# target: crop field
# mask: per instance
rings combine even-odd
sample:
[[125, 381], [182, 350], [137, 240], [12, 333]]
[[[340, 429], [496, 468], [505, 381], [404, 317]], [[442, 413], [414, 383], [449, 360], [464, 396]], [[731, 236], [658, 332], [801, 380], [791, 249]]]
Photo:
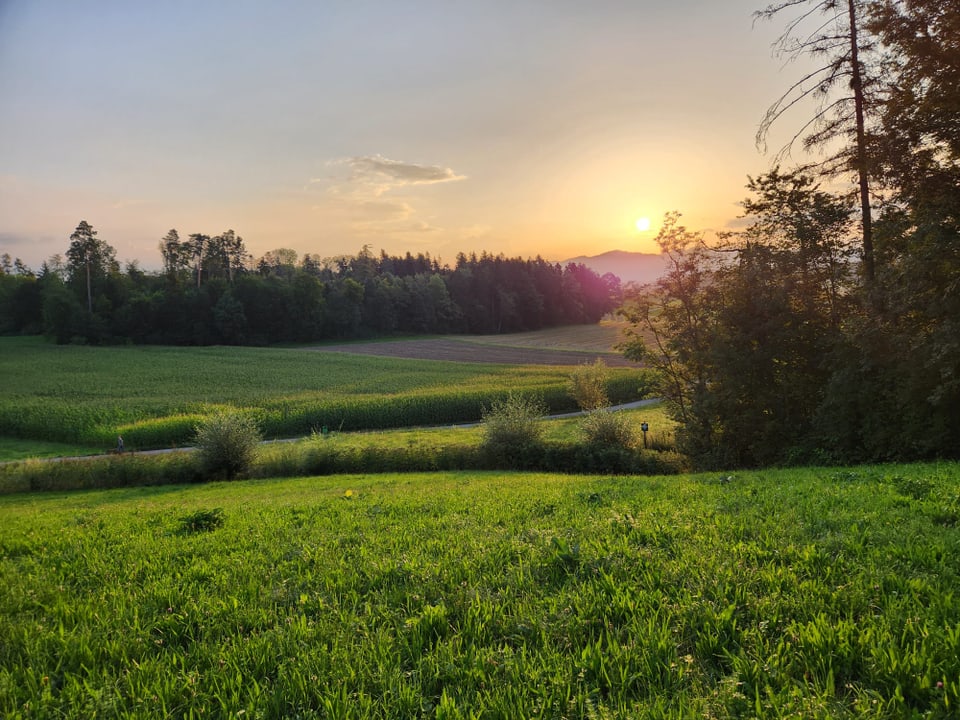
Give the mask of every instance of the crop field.
[[[267, 438], [305, 435], [324, 426], [346, 430], [439, 424], [479, 419], [482, 408], [511, 391], [540, 396], [556, 411], [576, 409], [565, 389], [570, 367], [444, 362], [309, 351], [304, 349], [123, 347], [56, 346], [35, 338], [0, 338], [0, 372], [6, 384], [0, 400], [0, 437], [88, 446], [100, 450], [112, 447], [120, 433], [130, 449], [188, 444], [197, 423], [214, 410], [234, 407], [254, 414]], [[639, 370], [611, 369], [611, 397], [618, 401], [636, 399], [641, 394]]]
[[8, 719], [37, 717], [390, 718], [788, 717], [807, 718], [956, 718], [960, 694], [960, 465], [934, 464], [647, 478], [484, 473], [339, 476], [0, 498], [0, 716]]
[[500, 364], [535, 365], [566, 365], [591, 364], [599, 358], [609, 367], [630, 367], [634, 365], [620, 354], [609, 352], [595, 352], [522, 346], [512, 346], [501, 343], [492, 343], [460, 337], [364, 342], [318, 346], [317, 349], [327, 352], [342, 352], [383, 357], [435, 360], [458, 362], [486, 362]]
[[459, 361], [475, 361], [515, 364], [574, 365], [593, 362], [599, 358], [609, 367], [634, 367], [615, 347], [623, 340], [624, 321], [604, 320], [597, 324], [554, 328], [536, 331], [506, 334], [478, 336], [451, 336], [410, 340], [398, 340], [321, 345], [317, 348], [328, 352], [338, 351], [390, 357]]

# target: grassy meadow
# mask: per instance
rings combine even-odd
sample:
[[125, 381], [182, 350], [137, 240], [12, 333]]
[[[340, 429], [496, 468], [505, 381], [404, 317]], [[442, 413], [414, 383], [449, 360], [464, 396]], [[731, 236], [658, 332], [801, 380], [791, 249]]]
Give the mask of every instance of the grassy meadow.
[[[123, 435], [128, 450], [189, 444], [196, 424], [217, 409], [241, 409], [254, 415], [266, 437], [292, 437], [323, 428], [350, 430], [438, 424], [480, 419], [482, 408], [511, 391], [539, 396], [556, 412], [576, 409], [565, 387], [571, 368], [491, 365], [384, 358], [296, 349], [56, 346], [37, 338], [0, 338], [0, 374], [6, 381], [0, 401], [0, 438], [66, 444], [102, 451], [114, 446], [118, 433]], [[611, 369], [611, 398], [617, 401], [635, 399], [641, 394], [639, 371]]]
[[[306, 475], [329, 475], [343, 473], [451, 471], [515, 468], [522, 458], [511, 455], [507, 466], [497, 457], [491, 457], [484, 445], [485, 429], [479, 424], [440, 427], [315, 434], [294, 440], [260, 444], [246, 477], [262, 479]], [[545, 419], [538, 421], [543, 431], [541, 451], [525, 455], [527, 469], [580, 473], [641, 474], [675, 474], [688, 468], [687, 460], [673, 450], [673, 422], [660, 404], [620, 412], [636, 431], [636, 447], [628, 452], [591, 445], [585, 438], [581, 418]], [[35, 491], [57, 492], [66, 490], [118, 488], [148, 485], [189, 484], [217, 479], [205, 471], [195, 452], [128, 453], [53, 462], [37, 457], [0, 464], [0, 494]], [[638, 428], [642, 422], [649, 422], [649, 450], [643, 448]]]
[[805, 718], [956, 718], [960, 692], [960, 465], [930, 464], [645, 478], [502, 473], [363, 475], [0, 497], [0, 717], [61, 717], [366, 718], [792, 717]]

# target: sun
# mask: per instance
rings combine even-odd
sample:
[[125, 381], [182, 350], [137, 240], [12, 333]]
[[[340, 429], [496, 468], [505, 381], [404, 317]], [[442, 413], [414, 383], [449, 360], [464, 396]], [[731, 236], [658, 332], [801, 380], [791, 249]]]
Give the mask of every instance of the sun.
[[649, 217], [638, 217], [635, 222], [636, 229], [640, 232], [645, 232], [649, 230], [651, 225]]

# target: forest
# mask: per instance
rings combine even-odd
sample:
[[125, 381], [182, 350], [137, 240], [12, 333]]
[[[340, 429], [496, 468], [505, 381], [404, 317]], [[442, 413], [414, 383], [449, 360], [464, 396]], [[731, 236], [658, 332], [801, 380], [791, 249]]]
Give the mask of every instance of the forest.
[[494, 334], [594, 322], [620, 305], [620, 280], [611, 274], [600, 276], [582, 264], [555, 265], [540, 258], [526, 260], [488, 254], [459, 254], [454, 267], [443, 265], [428, 255], [375, 256], [367, 245], [357, 255], [323, 259], [310, 252], [300, 259], [292, 249], [278, 249], [254, 260], [247, 252], [242, 238], [231, 230], [216, 236], [192, 234], [183, 242], [173, 229], [159, 242], [164, 270], [153, 273], [143, 271], [135, 261], [121, 271], [113, 249], [86, 220], [79, 222], [64, 257], [52, 257], [37, 273], [5, 254], [0, 261], [0, 334], [46, 334], [58, 343], [122, 343], [188, 345], [260, 345], [380, 336], [398, 333], [451, 333]]

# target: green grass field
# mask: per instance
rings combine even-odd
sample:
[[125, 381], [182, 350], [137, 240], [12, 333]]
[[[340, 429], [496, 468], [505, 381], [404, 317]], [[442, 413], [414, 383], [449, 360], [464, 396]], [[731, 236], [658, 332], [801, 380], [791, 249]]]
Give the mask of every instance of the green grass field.
[[[245, 476], [258, 479], [330, 474], [483, 470], [510, 468], [485, 449], [485, 429], [482, 424], [345, 433], [314, 434], [290, 441], [261, 443]], [[541, 419], [542, 441], [539, 452], [512, 459], [530, 469], [576, 473], [595, 473], [660, 475], [677, 473], [689, 468], [685, 458], [673, 450], [673, 424], [660, 404], [619, 411], [635, 431], [634, 446], [629, 452], [590, 445], [583, 427], [584, 417]], [[34, 491], [58, 492], [72, 490], [184, 484], [214, 480], [193, 452], [112, 454], [58, 462], [34, 458], [0, 464], [0, 494]], [[639, 428], [642, 422], [650, 423], [649, 450], [643, 448]]]
[[[234, 348], [102, 347], [56, 346], [37, 338], [0, 338], [0, 374], [6, 382], [0, 401], [0, 437], [67, 444], [99, 452], [113, 447], [120, 433], [129, 449], [189, 444], [196, 424], [215, 409], [238, 408], [254, 414], [267, 438], [306, 435], [323, 427], [348, 430], [440, 424], [479, 419], [482, 407], [490, 405], [492, 399], [512, 391], [542, 396], [555, 411], [575, 409], [565, 387], [571, 368], [490, 365], [383, 358], [293, 349]], [[640, 394], [638, 371], [619, 369], [610, 372], [615, 400], [634, 399]]]
[[960, 691], [960, 465], [946, 464], [779, 471], [649, 478], [482, 473], [349, 476], [0, 497], [0, 717], [428, 718], [639, 717], [956, 718]]

